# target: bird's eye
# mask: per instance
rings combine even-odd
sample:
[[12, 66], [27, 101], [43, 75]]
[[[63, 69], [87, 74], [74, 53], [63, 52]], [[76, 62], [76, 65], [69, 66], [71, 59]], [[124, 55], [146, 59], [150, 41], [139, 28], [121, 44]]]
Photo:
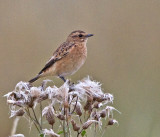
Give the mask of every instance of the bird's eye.
[[84, 35], [80, 34], [77, 36], [81, 37]]

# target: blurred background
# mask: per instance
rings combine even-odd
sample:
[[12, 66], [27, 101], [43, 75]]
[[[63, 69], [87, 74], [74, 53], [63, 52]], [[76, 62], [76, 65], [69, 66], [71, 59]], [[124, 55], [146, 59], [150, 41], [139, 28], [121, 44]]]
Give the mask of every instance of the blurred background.
[[[0, 136], [5, 137], [9, 136], [12, 125], [13, 119], [9, 119], [9, 109], [5, 98], [1, 97], [8, 92], [13, 90], [17, 82], [22, 81], [27, 81], [38, 73], [52, 54], [55, 49], [63, 42], [71, 31], [79, 29], [96, 35], [88, 40], [88, 57], [85, 64], [75, 75], [68, 77], [74, 81], [81, 79], [89, 75], [94, 79], [101, 82], [105, 92], [109, 92], [113, 94], [115, 98], [113, 106], [123, 113], [122, 114], [114, 113], [114, 118], [119, 121], [119, 126], [114, 126], [109, 128], [106, 133], [105, 137], [159, 137], [160, 133], [160, 47], [160, 0], [103, 0], [99, 1], [93, 0], [37, 0], [33, 1], [5, 0], [0, 0], [0, 98]], [[28, 137], [38, 136], [32, 129], [29, 135], [28, 123], [21, 119], [17, 133], [23, 133]], [[49, 77], [57, 84], [63, 84], [60, 79]], [[38, 80], [34, 85], [39, 85], [43, 80]]]

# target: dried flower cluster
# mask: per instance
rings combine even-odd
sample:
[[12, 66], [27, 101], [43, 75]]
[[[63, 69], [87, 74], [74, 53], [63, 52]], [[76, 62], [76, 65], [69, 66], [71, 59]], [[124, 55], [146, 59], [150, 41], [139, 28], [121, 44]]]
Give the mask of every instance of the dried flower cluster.
[[[60, 137], [60, 133], [64, 135], [64, 137], [68, 137], [75, 132], [78, 136], [86, 134], [86, 130], [90, 127], [95, 129], [97, 126], [101, 130], [109, 125], [112, 125], [117, 122], [113, 117], [113, 110], [119, 111], [113, 107], [108, 105], [113, 102], [113, 95], [107, 93], [103, 93], [101, 87], [101, 83], [93, 81], [88, 77], [82, 80], [77, 82], [77, 84], [71, 84], [67, 80], [61, 87], [51, 86], [47, 86], [48, 80], [43, 81], [42, 85], [38, 87], [34, 87], [26, 82], [19, 82], [16, 86], [14, 90], [4, 96], [7, 97], [7, 101], [10, 106], [10, 111], [11, 115], [10, 118], [19, 116], [20, 117], [27, 117], [34, 124], [40, 135], [40, 136], [44, 136], [48, 135], [52, 137]], [[45, 116], [45, 120], [51, 125], [51, 129], [43, 129], [45, 121], [41, 118]], [[62, 129], [57, 131], [53, 131], [54, 125], [57, 121]], [[42, 107], [42, 104], [45, 100], [49, 102], [49, 106]], [[36, 108], [40, 108], [41, 114], [35, 111]], [[104, 122], [106, 125], [104, 128], [103, 124]], [[22, 136], [21, 134], [17, 134], [17, 136]]]

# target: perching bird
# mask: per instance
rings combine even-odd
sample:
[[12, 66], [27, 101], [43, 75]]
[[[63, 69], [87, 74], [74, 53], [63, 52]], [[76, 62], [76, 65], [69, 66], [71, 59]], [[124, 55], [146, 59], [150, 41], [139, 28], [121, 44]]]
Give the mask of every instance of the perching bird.
[[93, 36], [93, 34], [88, 34], [83, 31], [79, 30], [75, 30], [77, 31], [74, 31], [70, 34], [65, 42], [61, 44], [59, 48], [54, 52], [52, 57], [51, 58], [46, 64], [43, 69], [39, 72], [37, 76], [29, 81], [31, 83], [32, 83], [38, 79], [43, 77], [50, 76], [57, 76], [63, 80], [65, 83], [65, 76], [75, 74], [73, 73], [77, 72], [84, 63], [87, 57], [87, 49], [86, 44], [89, 37]]

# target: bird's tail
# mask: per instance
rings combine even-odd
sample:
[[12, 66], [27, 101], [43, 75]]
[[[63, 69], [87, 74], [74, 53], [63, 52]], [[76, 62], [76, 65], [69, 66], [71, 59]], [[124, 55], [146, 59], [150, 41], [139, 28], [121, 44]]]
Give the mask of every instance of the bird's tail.
[[30, 80], [29, 79], [29, 83], [32, 83], [38, 79], [39, 79], [39, 75], [37, 75], [37, 76]]

